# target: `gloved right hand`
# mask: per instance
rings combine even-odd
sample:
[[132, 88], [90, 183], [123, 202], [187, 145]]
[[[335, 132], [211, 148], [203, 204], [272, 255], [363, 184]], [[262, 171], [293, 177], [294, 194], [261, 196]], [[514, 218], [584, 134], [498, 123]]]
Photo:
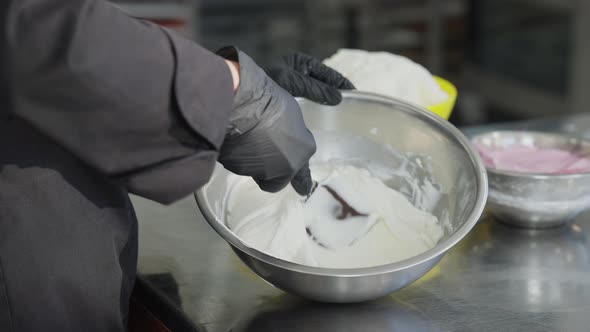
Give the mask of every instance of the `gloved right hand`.
[[[278, 63], [265, 69], [267, 75], [280, 86], [294, 96], [307, 98], [315, 102], [327, 105], [336, 105], [340, 103], [342, 99], [340, 90], [349, 90], [355, 88], [353, 84], [341, 74], [335, 70], [323, 64], [320, 60], [308, 55], [301, 53], [292, 53], [282, 57]], [[309, 168], [307, 165], [297, 173], [291, 182], [296, 191], [301, 195], [305, 196], [310, 194], [314, 185]]]
[[240, 83], [234, 99], [234, 109], [230, 116], [230, 123], [227, 135], [220, 152], [219, 161], [227, 169], [237, 174], [252, 177], [263, 191], [276, 192], [285, 187], [293, 178], [297, 172], [305, 167], [316, 150], [315, 141], [312, 134], [305, 125], [301, 111], [295, 99], [268, 77], [265, 73], [249, 56], [233, 47], [226, 47], [217, 52], [222, 57], [239, 63], [240, 71]]

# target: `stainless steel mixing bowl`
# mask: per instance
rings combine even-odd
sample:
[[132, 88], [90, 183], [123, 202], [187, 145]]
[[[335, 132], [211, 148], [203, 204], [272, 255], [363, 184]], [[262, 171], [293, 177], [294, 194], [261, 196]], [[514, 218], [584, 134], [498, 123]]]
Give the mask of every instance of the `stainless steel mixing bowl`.
[[[505, 171], [489, 167], [488, 171], [489, 185], [489, 194], [487, 210], [495, 216], [502, 222], [526, 228], [545, 228], [558, 226], [570, 221], [580, 213], [590, 208], [590, 173], [578, 174], [536, 174]], [[521, 131], [494, 131], [474, 137], [472, 141], [476, 144], [489, 147], [504, 147], [512, 145], [521, 145], [545, 148], [555, 148], [573, 151], [590, 157], [590, 141], [562, 134]]]
[[[318, 140], [318, 151], [313, 159], [348, 158], [377, 161], [392, 168], [399, 167], [381, 147], [418, 156], [429, 156], [418, 163], [429, 163], [431, 167], [429, 173], [418, 169], [414, 175], [422, 182], [426, 176], [432, 176], [444, 192], [435, 203], [422, 207], [441, 219], [449, 221], [443, 237], [435, 247], [423, 253], [405, 260], [381, 266], [352, 269], [334, 269], [305, 266], [275, 258], [246, 245], [224, 225], [223, 197], [227, 189], [225, 180], [229, 173], [219, 166], [208, 185], [196, 193], [197, 202], [206, 220], [231, 246], [244, 263], [267, 282], [287, 292], [318, 301], [331, 302], [359, 302], [381, 297], [408, 285], [428, 272], [443, 256], [447, 251], [467, 234], [477, 221], [483, 210], [487, 195], [487, 179], [485, 169], [477, 153], [462, 134], [445, 120], [422, 108], [400, 101], [377, 95], [352, 91], [343, 93], [343, 102], [336, 107], [324, 106], [304, 100], [299, 100], [306, 122]], [[321, 140], [322, 134], [326, 132], [348, 134], [359, 140]]]

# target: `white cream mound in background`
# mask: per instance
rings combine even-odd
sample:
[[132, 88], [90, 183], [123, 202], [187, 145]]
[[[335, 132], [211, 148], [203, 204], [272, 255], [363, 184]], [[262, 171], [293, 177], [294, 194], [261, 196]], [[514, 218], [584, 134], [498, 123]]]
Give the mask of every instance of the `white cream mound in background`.
[[[226, 225], [246, 244], [258, 250], [281, 259], [305, 265], [332, 268], [355, 268], [377, 266], [400, 261], [419, 254], [435, 246], [443, 235], [443, 229], [436, 217], [413, 206], [403, 195], [387, 186], [367, 170], [351, 166], [328, 164], [312, 165], [312, 176], [323, 185], [328, 185], [356, 210], [367, 215], [341, 220], [337, 219], [335, 210], [341, 205], [321, 185], [307, 202], [289, 186], [280, 192], [272, 194], [261, 191], [250, 178], [234, 176], [227, 195]], [[316, 238], [310, 236], [310, 231]]]
[[363, 91], [377, 93], [411, 102], [424, 107], [432, 106], [448, 99], [448, 94], [443, 91], [427, 69], [405, 57], [386, 52], [370, 52], [362, 50], [348, 49], [340, 49], [332, 56], [324, 60], [325, 64], [340, 72], [353, 83], [358, 90]]

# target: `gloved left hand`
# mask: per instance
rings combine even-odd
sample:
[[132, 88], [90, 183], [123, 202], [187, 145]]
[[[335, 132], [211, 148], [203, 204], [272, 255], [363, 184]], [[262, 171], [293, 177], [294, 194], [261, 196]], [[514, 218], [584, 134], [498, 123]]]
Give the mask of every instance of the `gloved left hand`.
[[295, 97], [302, 97], [321, 104], [332, 105], [336, 105], [340, 103], [342, 99], [341, 94], [339, 90], [347, 90], [356, 89], [350, 81], [337, 71], [325, 65], [318, 59], [302, 53], [292, 53], [281, 58], [278, 64], [269, 67], [265, 69], [268, 76], [273, 79], [276, 83]]

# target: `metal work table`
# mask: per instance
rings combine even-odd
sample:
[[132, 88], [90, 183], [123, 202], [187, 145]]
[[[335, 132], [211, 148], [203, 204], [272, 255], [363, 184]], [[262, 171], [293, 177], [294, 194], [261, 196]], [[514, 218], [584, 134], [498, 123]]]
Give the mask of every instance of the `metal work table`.
[[[583, 214], [571, 225], [552, 230], [532, 231], [505, 226], [485, 215], [469, 234], [445, 256], [437, 266], [417, 282], [383, 299], [360, 304], [336, 305], [314, 303], [291, 296], [269, 285], [246, 268], [233, 253], [230, 248], [209, 226], [200, 214], [192, 196], [167, 208], [140, 198], [132, 197], [140, 222], [139, 272], [143, 281], [168, 303], [182, 312], [198, 331], [490, 331], [590, 331], [590, 213]], [[571, 132], [590, 137], [590, 115], [566, 118], [466, 129], [468, 135], [497, 128], [512, 128]]]

